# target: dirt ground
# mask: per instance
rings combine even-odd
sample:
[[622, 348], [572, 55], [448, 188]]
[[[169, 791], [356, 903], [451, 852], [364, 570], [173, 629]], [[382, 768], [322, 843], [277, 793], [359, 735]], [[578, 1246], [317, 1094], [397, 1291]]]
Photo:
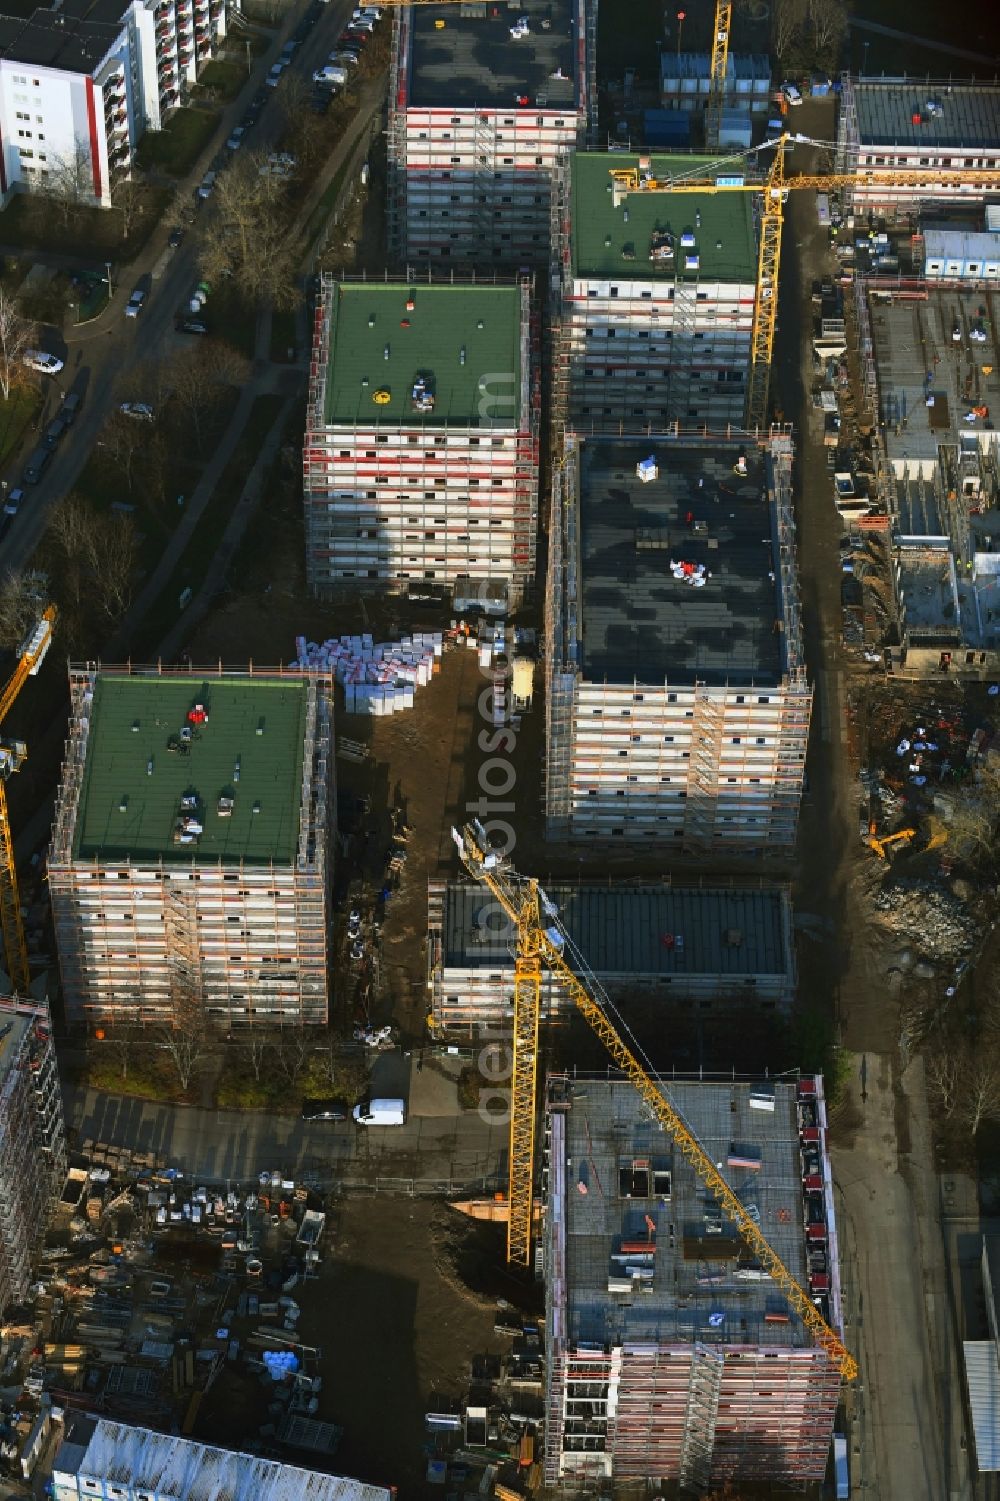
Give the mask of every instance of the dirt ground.
[[[435, 1202], [374, 1197], [341, 1201], [331, 1212], [320, 1277], [296, 1288], [294, 1296], [302, 1308], [301, 1338], [323, 1350], [318, 1417], [345, 1430], [336, 1453], [328, 1462], [308, 1452], [288, 1456], [311, 1468], [327, 1468], [375, 1484], [399, 1487], [402, 1494], [416, 1499], [433, 1493], [424, 1481], [428, 1454], [423, 1414], [447, 1409], [468, 1393], [473, 1355], [500, 1353], [506, 1347], [494, 1333], [496, 1298], [517, 1299], [519, 1289], [498, 1269], [502, 1260], [499, 1228], [478, 1224]], [[267, 1419], [268, 1394], [252, 1376], [228, 1366], [203, 1404], [198, 1428], [217, 1442], [247, 1443]]]

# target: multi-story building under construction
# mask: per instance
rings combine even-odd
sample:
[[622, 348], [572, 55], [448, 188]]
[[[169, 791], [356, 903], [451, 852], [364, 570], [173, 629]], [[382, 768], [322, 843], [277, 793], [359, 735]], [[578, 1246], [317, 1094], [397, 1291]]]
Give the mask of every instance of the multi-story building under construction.
[[[693, 1001], [700, 1012], [747, 1017], [767, 1009], [789, 1010], [795, 993], [796, 973], [791, 902], [787, 888], [756, 883], [738, 887], [670, 884], [547, 885], [546, 894], [557, 907], [569, 934], [579, 943], [605, 990], [614, 996], [652, 998], [659, 1006]], [[428, 893], [428, 990], [430, 1023], [438, 1033], [472, 1038], [510, 1028], [514, 1005], [515, 971], [511, 925], [478, 883], [431, 881]], [[561, 986], [546, 973], [541, 982], [542, 1015], [555, 1016], [572, 1009]]]
[[494, 581], [516, 604], [533, 583], [536, 557], [539, 415], [538, 333], [533, 321], [530, 278], [504, 284], [476, 281], [459, 284], [343, 283], [325, 276], [317, 312], [304, 456], [304, 497], [308, 581], [314, 592], [356, 588], [463, 593]]
[[[571, 1492], [670, 1483], [696, 1495], [740, 1480], [801, 1489], [824, 1479], [840, 1389], [839, 1365], [812, 1337], [781, 1290], [750, 1252], [686, 1157], [654, 1122], [630, 1083], [574, 1077], [550, 1079], [547, 1093], [545, 1251], [546, 1339], [544, 1479]], [[769, 1083], [665, 1081], [660, 1086], [752, 1216], [792, 1277], [809, 1292], [832, 1329], [842, 1329], [837, 1234], [821, 1077]]]
[[[995, 190], [962, 176], [970, 171], [1000, 167], [1000, 85], [995, 81], [933, 81], [928, 78], [857, 77], [843, 76], [837, 136], [837, 171], [858, 172], [858, 184], [849, 190], [848, 201], [856, 225], [867, 224], [869, 215], [907, 219], [921, 203], [935, 205], [980, 202]], [[937, 168], [938, 180], [928, 180], [917, 189], [893, 181], [894, 171]]]
[[41, 1002], [0, 996], [0, 1194], [4, 1208], [0, 1220], [0, 1316], [11, 1304], [25, 1300], [30, 1289], [32, 1260], [39, 1247], [51, 1206], [62, 1184], [66, 1169], [63, 1110], [48, 1008]]
[[705, 426], [717, 432], [743, 427], [758, 260], [756, 218], [759, 195], [749, 192], [671, 193], [640, 187], [629, 191], [611, 175], [633, 169], [653, 180], [709, 169], [710, 159], [695, 157], [638, 157], [620, 153], [578, 152], [559, 166], [553, 192], [553, 250], [556, 266], [552, 387], [555, 418], [582, 432], [631, 431], [677, 423], [682, 427]]
[[171, 673], [87, 667], [70, 669], [70, 727], [48, 861], [48, 875], [67, 1016], [74, 1022], [189, 1025], [194, 1013], [228, 1030], [253, 1025], [325, 1024], [328, 1004], [327, 960], [333, 844], [332, 681], [319, 673]]
[[812, 695], [805, 669], [791, 496], [792, 440], [775, 430], [767, 440], [681, 437], [566, 438], [563, 462], [554, 469], [545, 629], [546, 712], [545, 805], [549, 837], [593, 842], [662, 841], [679, 848], [788, 848], [794, 843], [803, 779]]
[[406, 264], [548, 264], [551, 174], [596, 124], [596, 0], [526, 0], [516, 6], [399, 6], [395, 15], [388, 132], [390, 246]]

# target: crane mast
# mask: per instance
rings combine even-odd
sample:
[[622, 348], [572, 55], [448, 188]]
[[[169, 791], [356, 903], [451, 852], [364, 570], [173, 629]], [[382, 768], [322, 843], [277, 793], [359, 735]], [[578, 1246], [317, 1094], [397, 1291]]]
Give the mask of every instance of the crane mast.
[[[6, 780], [21, 768], [28, 753], [24, 741], [1, 737], [0, 742], [0, 932], [3, 938], [6, 966], [15, 993], [27, 996], [30, 982], [29, 962], [21, 914], [14, 847], [6, 791]], [[51, 643], [57, 613], [55, 605], [49, 605], [19, 648], [17, 665], [0, 693], [0, 727], [28, 678], [37, 674]]]
[[853, 171], [788, 175], [785, 162], [786, 150], [798, 143], [832, 150], [829, 143], [786, 133], [763, 144], [775, 154], [763, 178], [747, 181], [743, 175], [761, 147], [717, 160], [708, 176], [704, 168], [672, 178], [655, 178], [649, 169], [649, 158], [640, 158], [639, 168], [612, 169], [611, 176], [616, 206], [630, 193], [752, 193], [762, 195], [759, 250], [751, 340], [751, 361], [748, 381], [745, 422], [748, 429], [760, 429], [767, 425], [769, 385], [776, 325], [785, 200], [789, 191], [847, 189], [876, 184], [894, 187], [953, 186], [957, 195], [973, 187], [1000, 192], [1000, 167], [953, 171], [937, 168], [881, 169], [861, 167]]
[[705, 144], [708, 151], [717, 152], [719, 148], [722, 115], [728, 60], [730, 25], [732, 7], [728, 0], [717, 0], [715, 12], [708, 95], [705, 117]]
[[[451, 833], [469, 874], [488, 889], [511, 924], [516, 953], [513, 1093], [510, 1129], [510, 1210], [508, 1222], [508, 1261], [525, 1266], [530, 1262], [533, 1203], [533, 1155], [537, 1090], [540, 990], [543, 968], [559, 984], [606, 1047], [617, 1066], [628, 1077], [656, 1119], [739, 1230], [746, 1243], [819, 1344], [839, 1368], [844, 1380], [854, 1380], [858, 1366], [835, 1331], [827, 1324], [810, 1297], [774, 1251], [750, 1214], [669, 1100], [663, 1086], [620, 1033], [611, 1018], [608, 998], [561, 925], [557, 911], [535, 879], [521, 876], [489, 845], [482, 827], [475, 822]], [[574, 967], [566, 960], [567, 949], [573, 953]]]

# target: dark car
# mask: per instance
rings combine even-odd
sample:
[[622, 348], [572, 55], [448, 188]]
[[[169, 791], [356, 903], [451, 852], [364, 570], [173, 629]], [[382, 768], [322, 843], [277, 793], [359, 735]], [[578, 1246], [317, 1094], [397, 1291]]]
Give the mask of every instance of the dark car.
[[350, 1107], [347, 1101], [337, 1098], [308, 1098], [303, 1101], [301, 1114], [303, 1121], [332, 1121], [336, 1122], [345, 1121], [350, 1118]]
[[172, 229], [168, 238], [168, 245], [170, 249], [178, 249], [185, 237], [185, 230], [179, 226]]
[[82, 404], [82, 396], [76, 392], [69, 392], [63, 399], [58, 415], [68, 427], [72, 424]]
[[68, 425], [62, 416], [57, 416], [49, 425], [44, 435], [43, 441], [46, 448], [51, 449], [55, 448], [65, 433]]
[[332, 100], [332, 95], [330, 89], [317, 88], [313, 93], [310, 99], [310, 109], [319, 116], [328, 113]]
[[209, 332], [205, 323], [196, 319], [185, 319], [180, 321], [177, 326], [177, 331], [194, 335], [205, 335]]

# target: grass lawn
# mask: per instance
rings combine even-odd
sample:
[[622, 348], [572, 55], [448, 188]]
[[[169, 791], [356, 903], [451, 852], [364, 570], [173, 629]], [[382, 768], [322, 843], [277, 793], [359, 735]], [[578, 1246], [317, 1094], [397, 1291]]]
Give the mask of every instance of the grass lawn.
[[41, 393], [33, 387], [22, 384], [12, 386], [10, 396], [7, 401], [0, 400], [0, 467], [6, 464], [21, 444], [26, 430], [42, 405]]
[[150, 1047], [136, 1047], [132, 1049], [126, 1076], [122, 1076], [121, 1061], [115, 1048], [108, 1044], [106, 1051], [95, 1048], [89, 1056], [82, 1072], [85, 1084], [98, 1091], [144, 1099], [168, 1102], [182, 1101], [185, 1097], [167, 1053]]
[[[68, 222], [64, 223], [43, 197], [24, 194], [16, 194], [0, 218], [0, 240], [18, 250], [36, 250], [79, 255], [82, 264], [89, 265], [106, 260], [129, 259], [141, 250], [153, 228], [160, 222], [170, 193], [165, 189], [148, 187], [142, 190], [138, 208], [127, 240], [122, 233], [122, 214], [113, 208], [109, 210], [83, 207], [74, 208]], [[153, 139], [148, 134], [143, 141]]]
[[179, 178], [189, 171], [218, 125], [218, 113], [213, 110], [180, 108], [170, 117], [163, 131], [148, 131], [141, 139], [137, 153], [138, 164], [144, 169], [159, 169]]
[[216, 59], [203, 68], [199, 76], [198, 83], [204, 92], [221, 100], [229, 101], [237, 95], [248, 80], [248, 72], [245, 64]]

